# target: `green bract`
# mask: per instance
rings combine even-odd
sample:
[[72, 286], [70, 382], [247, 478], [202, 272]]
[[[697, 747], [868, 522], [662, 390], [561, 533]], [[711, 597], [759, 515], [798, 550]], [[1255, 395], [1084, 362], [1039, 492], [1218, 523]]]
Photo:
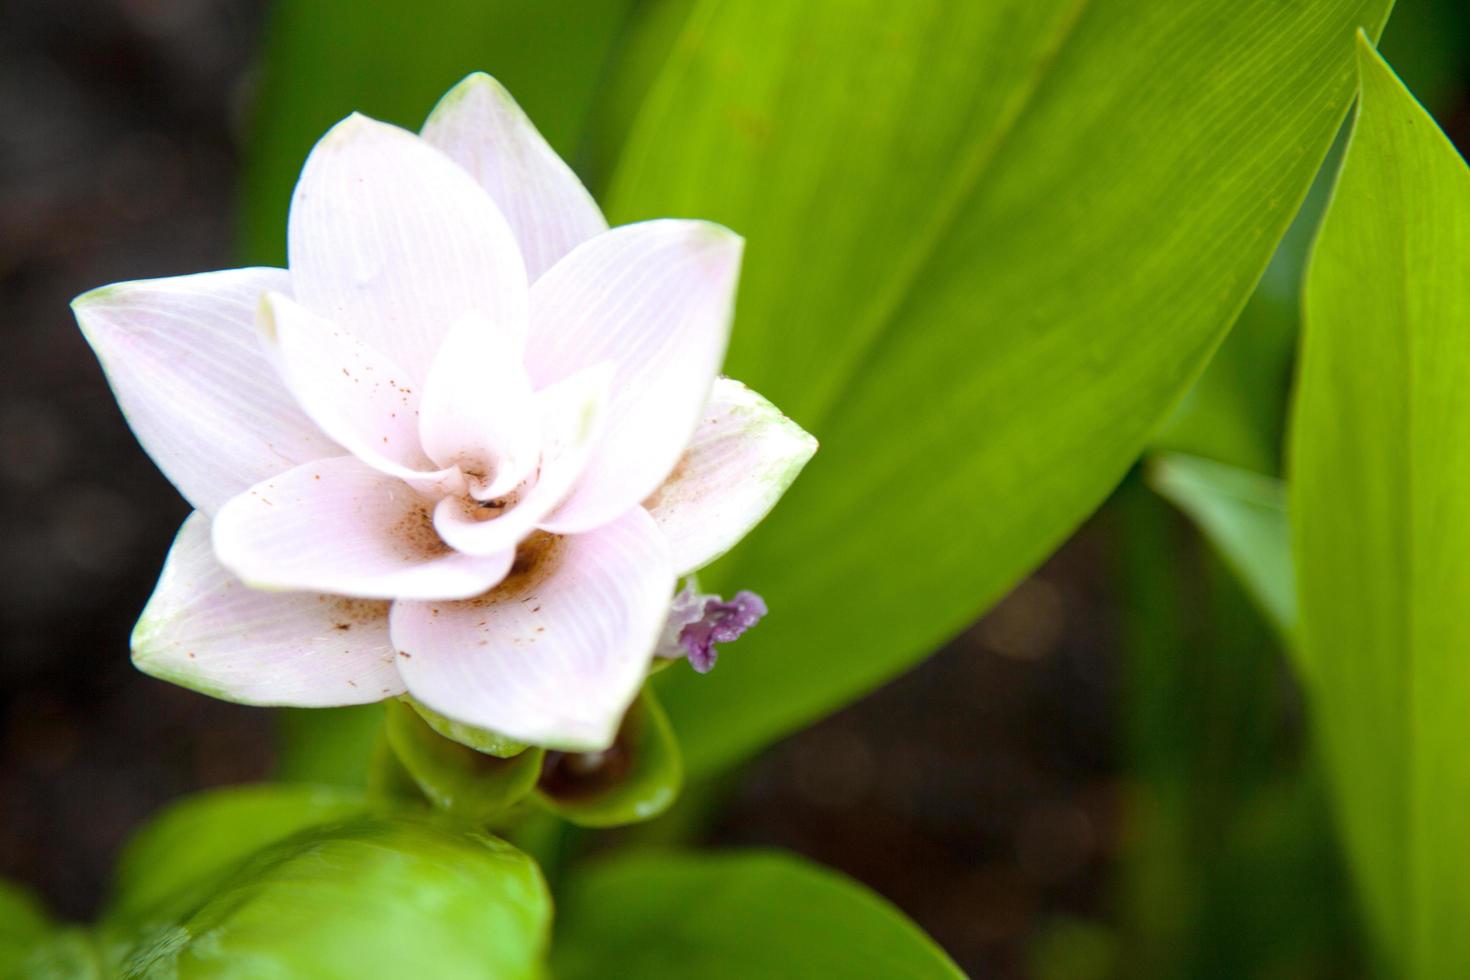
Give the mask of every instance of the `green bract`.
[[506, 759], [517, 756], [526, 750], [527, 746], [494, 732], [457, 722], [433, 711], [410, 697], [405, 697], [405, 701], [434, 732], [447, 739], [457, 742], [478, 752]]
[[651, 691], [646, 687], [624, 720], [617, 741], [608, 752], [590, 756], [556, 754], [548, 757], [548, 768], [533, 797], [541, 806], [571, 823], [589, 827], [608, 827], [648, 820], [667, 810], [674, 803], [683, 784], [683, 766], [679, 746], [664, 712]]
[[507, 810], [530, 792], [540, 774], [544, 752], [539, 749], [524, 750], [507, 759], [471, 748], [443, 736], [412, 707], [396, 700], [387, 705], [386, 734], [388, 743], [400, 763], [429, 802], [472, 823], [483, 825]]

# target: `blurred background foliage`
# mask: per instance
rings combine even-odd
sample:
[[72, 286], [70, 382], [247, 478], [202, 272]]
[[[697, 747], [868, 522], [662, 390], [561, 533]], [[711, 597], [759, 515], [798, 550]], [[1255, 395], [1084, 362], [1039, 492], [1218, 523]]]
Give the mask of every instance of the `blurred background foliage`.
[[[833, 330], [864, 298], [800, 293], [802, 263], [864, 262], [864, 254], [753, 253], [731, 367], [827, 439], [827, 464], [774, 520], [776, 529], [715, 573], [773, 594], [775, 614], [700, 687], [671, 673], [668, 706], [699, 778], [671, 814], [616, 841], [781, 845], [847, 872], [896, 903], [974, 975], [1010, 977], [1338, 977], [1368, 974], [1369, 954], [1283, 641], [1290, 616], [1248, 591], [1168, 501], [1199, 502], [1178, 486], [1227, 463], [1254, 516], [1223, 506], [1219, 520], [1272, 520], [1251, 480], [1280, 474], [1305, 257], [1336, 168], [1334, 151], [1224, 344], [1150, 445], [1164, 456], [1135, 470], [1060, 552], [916, 671], [751, 760], [754, 751], [903, 669], [994, 600], [1044, 553], [1004, 537], [1014, 513], [982, 499], [957, 503], [991, 548], [1016, 552], [983, 574], [947, 566], [942, 521], [917, 540], [874, 538], [867, 553], [845, 541], [819, 591], [776, 580], [793, 557], [769, 542], [800, 533], [815, 500], [835, 500], [833, 520], [812, 526], [816, 542], [869, 504], [838, 489], [872, 418], [831, 413], [844, 354], [822, 346], [783, 348], [772, 338], [794, 329], [780, 303], [799, 301], [802, 322]], [[813, 40], [770, 8], [734, 4], [723, 20], [690, 0], [429, 0], [419, 3], [100, 0], [36, 3], [5, 11], [0, 76], [0, 284], [16, 355], [0, 366], [6, 568], [0, 871], [36, 887], [67, 916], [92, 914], [120, 838], [161, 801], [188, 789], [260, 777], [269, 750], [261, 713], [209, 703], [128, 673], [121, 646], [182, 510], [134, 447], [65, 317], [65, 299], [93, 283], [252, 262], [282, 263], [286, 207], [299, 165], [319, 133], [352, 109], [416, 128], [439, 95], [472, 68], [496, 74], [619, 221], [667, 211], [724, 219], [759, 243], [779, 238], [774, 218], [723, 176], [743, 171], [821, 234], [841, 234], [844, 215], [823, 214], [824, 179], [867, 201], [899, 170], [921, 198], [932, 189], [906, 170], [906, 129], [918, 115], [949, 133], [955, 159], [978, 153], [971, 128], [1013, 107], [962, 104], [933, 94], [966, 70], [966, 46], [1008, 36], [1006, 71], [1049, 70], [1058, 23], [988, 21], [984, 6], [952, 32], [926, 37], [928, 78], [882, 77], [883, 67], [843, 63], [867, 21], [857, 1], [844, 34]], [[871, 98], [864, 119], [894, 153], [850, 172], [767, 172], [723, 147], [697, 106], [721, 105], [749, 141], [769, 140], [773, 113], [842, 148], [845, 139], [779, 101], [793, 87], [821, 106], [823, 77], [849, 97]], [[1399, 0], [1382, 43], [1386, 55], [1453, 138], [1470, 136], [1470, 11], [1457, 0]], [[823, 604], [882, 551], [941, 558], [904, 587], [943, 591], [946, 600], [864, 662], [862, 625], [823, 622]], [[284, 779], [362, 785], [380, 710], [283, 714], [274, 771]], [[1075, 138], [1029, 146], [1024, 130], [996, 178], [1073, 162], [1076, 199], [1102, 203], [1110, 157], [1079, 119]], [[1148, 433], [1140, 410], [1098, 452], [1094, 475], [1046, 517], [1043, 541], [1059, 542], [1116, 479]], [[1083, 23], [1101, 50], [1172, 50], [1168, 18], [1109, 21], [1103, 11]], [[1054, 296], [1017, 310], [1018, 293], [981, 275], [958, 278], [1019, 331], [1058, 312]], [[570, 857], [607, 846], [608, 838], [539, 824], [522, 839], [556, 874]], [[1108, 87], [1107, 56], [1063, 61], [1033, 112], [1060, 86]], [[1186, 172], [1171, 186], [1181, 225], [1230, 200], [1226, 188], [1191, 186]], [[1167, 356], [1201, 361], [1235, 309], [1199, 310], [1199, 335]], [[739, 86], [742, 55], [810, 84], [750, 93]], [[1178, 303], [1140, 275], [1130, 312], [1162, 317]], [[780, 709], [764, 720], [728, 707], [739, 690], [767, 692]], [[1258, 176], [1282, 188], [1281, 224], [1301, 188], [1286, 165]], [[574, 911], [617, 883], [617, 866], [573, 891]], [[971, 410], [964, 391], [922, 389], [936, 412]], [[891, 619], [911, 594], [896, 587], [860, 598]], [[837, 673], [846, 685], [781, 706], [784, 677], [798, 693]], [[1091, 354], [1101, 364], [1130, 356], [1122, 330]], [[1008, 209], [978, 201], [975, 236]], [[1078, 219], [1061, 196], [1051, 229]], [[1038, 453], [1034, 491], [1055, 458]], [[1201, 265], [1185, 254], [1169, 274]]]

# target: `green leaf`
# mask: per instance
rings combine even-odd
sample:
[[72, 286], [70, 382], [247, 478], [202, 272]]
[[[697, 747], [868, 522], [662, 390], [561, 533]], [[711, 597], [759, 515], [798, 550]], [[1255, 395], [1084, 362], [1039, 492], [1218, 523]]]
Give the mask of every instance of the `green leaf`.
[[1221, 555], [1283, 639], [1290, 639], [1296, 627], [1297, 605], [1286, 504], [1286, 490], [1280, 480], [1251, 471], [1201, 458], [1178, 454], [1163, 454], [1154, 459], [1148, 473], [1151, 486], [1191, 518]]
[[767, 978], [868, 977], [953, 980], [964, 976], [929, 938], [884, 900], [837, 874], [788, 855], [755, 852], [708, 856], [652, 853], [620, 857], [585, 869], [562, 895], [552, 962], [559, 980], [688, 980], [763, 980]]
[[171, 921], [213, 890], [254, 852], [311, 826], [365, 813], [369, 807], [361, 793], [313, 786], [260, 785], [231, 788], [198, 794], [171, 806], [142, 829], [127, 845], [117, 865], [114, 890], [106, 916], [109, 921], [136, 926], [154, 921]]
[[399, 761], [423, 794], [432, 804], [474, 824], [483, 825], [508, 809], [531, 791], [541, 771], [544, 750], [525, 750], [508, 759], [478, 751], [441, 735], [411, 706], [399, 700], [387, 704], [387, 739]]
[[1470, 715], [1470, 673], [1464, 668], [1470, 630], [1470, 411], [1470, 171], [1433, 121], [1364, 41], [1360, 47], [1361, 100], [1346, 159], [1311, 259], [1305, 291], [1305, 337], [1293, 428], [1291, 500], [1300, 595], [1300, 645], [1312, 679], [1313, 705], [1360, 891], [1393, 973], [1426, 978], [1462, 975], [1470, 966], [1470, 851], [1463, 845], [1470, 818], [1470, 769], [1465, 764], [1464, 722]]
[[579, 155], [580, 168], [587, 186], [599, 199], [643, 104], [689, 19], [696, 0], [638, 0], [620, 40], [614, 63], [589, 112]]
[[[1280, 473], [1300, 317], [1299, 305], [1306, 255], [1319, 224], [1347, 139], [1343, 130], [1252, 297], [1210, 365], [1153, 440], [1153, 448], [1203, 456], [1269, 474]], [[1454, 108], [1460, 96], [1459, 84], [1470, 57], [1470, 47], [1463, 43], [1470, 33], [1470, 6], [1459, 0], [1399, 0], [1379, 46], [1431, 111]]]
[[494, 74], [514, 95], [552, 145], [565, 154], [576, 145], [614, 45], [627, 18], [632, 0], [559, 0], [555, 3], [527, 3], [516, 0], [417, 0], [413, 3], [364, 3], [359, 0], [293, 0], [272, 5], [254, 133], [246, 166], [243, 251], [252, 263], [284, 263], [285, 221], [291, 191], [309, 149], [334, 123], [354, 110], [416, 130], [438, 98], [472, 70]]
[[41, 903], [29, 892], [14, 884], [0, 880], [0, 979], [22, 976], [21, 967], [53, 932], [55, 928]]
[[[1293, 368], [1297, 327], [1296, 284], [1289, 302], [1280, 302], [1266, 290], [1264, 278], [1208, 367], [1153, 438], [1150, 448], [1208, 458], [1265, 474], [1280, 472], [1282, 429], [1288, 406], [1288, 384]], [[1280, 250], [1272, 268], [1280, 261]]]
[[[194, 895], [173, 920], [156, 923], [129, 943], [116, 922], [107, 931], [108, 947], [118, 975], [126, 977], [227, 978], [297, 977], [346, 978], [385, 976], [452, 978], [530, 978], [538, 976], [549, 925], [551, 903], [536, 864], [503, 841], [412, 817], [362, 816], [303, 830], [255, 853], [204, 895]], [[186, 850], [197, 842], [188, 837], [175, 843]]]
[[673, 213], [719, 220], [749, 237], [729, 372], [769, 397], [824, 444], [766, 528], [707, 576], [717, 592], [750, 586], [767, 597], [772, 615], [706, 678], [670, 671], [658, 679], [695, 773], [732, 761], [898, 673], [965, 626], [1051, 551], [1106, 495], [1192, 381], [1235, 319], [1307, 189], [1352, 95], [1351, 32], [1383, 25], [1389, 0], [998, 0], [994, 2], [795, 0], [776, 5], [710, 3], [697, 7], [630, 138], [607, 204], [616, 222]]
[[545, 774], [535, 793], [535, 800], [549, 811], [574, 824], [589, 827], [610, 827], [649, 820], [666, 811], [676, 800], [683, 783], [683, 764], [679, 745], [664, 712], [651, 690], [646, 687], [623, 720], [615, 745], [605, 752], [592, 754], [548, 753]]
[[23, 961], [8, 970], [5, 964], [0, 963], [0, 976], [8, 980], [108, 980], [116, 974], [108, 968], [105, 958], [92, 933], [80, 927], [68, 927], [49, 934], [33, 947]]

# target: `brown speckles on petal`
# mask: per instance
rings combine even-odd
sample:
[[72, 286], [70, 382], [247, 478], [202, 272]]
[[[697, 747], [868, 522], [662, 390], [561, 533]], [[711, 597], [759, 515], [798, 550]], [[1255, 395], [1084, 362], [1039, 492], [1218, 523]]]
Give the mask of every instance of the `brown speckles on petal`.
[[643, 503], [644, 507], [651, 510], [657, 507], [668, 490], [684, 481], [691, 465], [691, 454], [686, 452], [678, 461], [666, 479]]
[[430, 505], [425, 501], [412, 506], [392, 529], [391, 534], [401, 547], [403, 556], [408, 559], [427, 560], [451, 554], [453, 549], [442, 540], [434, 526]]
[[320, 601], [329, 606], [329, 614], [334, 629], [340, 631], [349, 631], [355, 626], [363, 627], [380, 624], [387, 617], [390, 603], [384, 600], [353, 598], [330, 595], [320, 596]]
[[536, 590], [556, 572], [565, 557], [566, 539], [560, 536], [538, 531], [526, 538], [517, 548], [515, 559], [507, 576], [491, 591], [470, 601], [480, 607], [512, 602], [523, 603], [537, 599]]

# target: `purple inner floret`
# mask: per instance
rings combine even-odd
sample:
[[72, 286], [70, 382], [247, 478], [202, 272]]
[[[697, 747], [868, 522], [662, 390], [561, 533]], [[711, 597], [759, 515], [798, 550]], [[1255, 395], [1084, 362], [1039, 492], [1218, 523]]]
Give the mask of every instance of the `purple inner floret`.
[[728, 601], [712, 598], [706, 601], [701, 619], [683, 626], [677, 639], [687, 652], [690, 664], [697, 672], [706, 673], [712, 669], [717, 658], [716, 643], [733, 642], [761, 619], [767, 612], [766, 603], [756, 594], [749, 591], [741, 591]]

